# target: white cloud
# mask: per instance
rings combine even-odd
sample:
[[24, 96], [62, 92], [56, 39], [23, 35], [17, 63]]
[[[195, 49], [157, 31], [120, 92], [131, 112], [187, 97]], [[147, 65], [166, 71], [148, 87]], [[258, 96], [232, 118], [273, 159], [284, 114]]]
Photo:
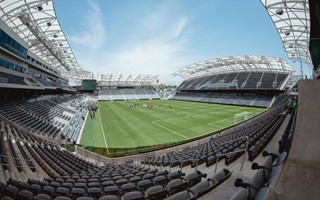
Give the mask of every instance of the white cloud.
[[80, 46], [88, 48], [95, 50], [102, 46], [104, 44], [106, 37], [106, 30], [104, 26], [103, 17], [103, 15], [99, 6], [95, 1], [88, 1], [90, 7], [89, 12], [84, 14], [86, 17], [84, 18], [83, 27], [82, 31], [81, 31], [70, 37], [70, 41], [74, 43], [76, 47], [80, 47]]
[[107, 31], [106, 26], [103, 21], [104, 17], [99, 7], [96, 3], [90, 1], [90, 10], [87, 18], [85, 21], [85, 27], [84, 31], [77, 35], [71, 37], [71, 42], [75, 43], [74, 48], [77, 58], [81, 66], [85, 69], [93, 72], [110, 73], [143, 74], [159, 75], [160, 82], [173, 82], [177, 79], [170, 75], [174, 72], [191, 63], [193, 58], [186, 56], [185, 52], [188, 39], [188, 18], [181, 16], [173, 16], [168, 13], [168, 5], [163, 6], [159, 9], [145, 17], [144, 20], [136, 24], [136, 32], [127, 34], [135, 36], [130, 38], [129, 42], [127, 38], [123, 38], [122, 43], [113, 49], [108, 48], [109, 44], [105, 42]]

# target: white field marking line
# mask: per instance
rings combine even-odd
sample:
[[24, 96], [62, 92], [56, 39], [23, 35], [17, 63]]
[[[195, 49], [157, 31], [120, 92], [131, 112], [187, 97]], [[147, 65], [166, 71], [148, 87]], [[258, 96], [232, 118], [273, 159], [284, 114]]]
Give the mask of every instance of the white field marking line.
[[155, 121], [153, 121], [151, 122], [171, 132], [178, 135], [187, 139], [191, 139], [190, 138], [183, 135], [175, 131], [160, 124]]
[[99, 115], [100, 121], [100, 125], [103, 133], [103, 137], [104, 141], [108, 154], [109, 154], [109, 151], [105, 136], [105, 134], [102, 124], [101, 116], [100, 112], [100, 108], [98, 108]]
[[[208, 123], [207, 125], [211, 126], [215, 126], [214, 123], [225, 121], [230, 120], [228, 119], [232, 119], [235, 117], [229, 117], [231, 118], [227, 118], [220, 120], [219, 120], [212, 122]], [[233, 123], [232, 122], [232, 124], [233, 124]]]
[[[188, 115], [184, 117], [173, 118], [162, 120], [155, 120], [151, 122], [171, 132], [181, 136], [187, 139], [191, 139], [190, 138], [183, 135], [173, 130], [162, 125], [157, 122], [162, 121], [169, 121], [175, 119], [180, 119], [187, 118], [189, 117]], [[206, 114], [202, 114], [194, 115], [192, 116], [197, 116], [208, 115], [207, 112]], [[223, 112], [223, 110], [219, 111], [217, 112]], [[216, 111], [215, 113], [217, 113]], [[219, 126], [218, 128], [220, 128]]]

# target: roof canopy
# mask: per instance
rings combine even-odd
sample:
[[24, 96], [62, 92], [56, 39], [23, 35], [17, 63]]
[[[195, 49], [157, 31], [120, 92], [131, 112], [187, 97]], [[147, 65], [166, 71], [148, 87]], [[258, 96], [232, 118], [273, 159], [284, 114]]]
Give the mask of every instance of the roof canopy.
[[236, 72], [273, 72], [288, 73], [292, 73], [294, 70], [287, 62], [280, 58], [261, 56], [250, 56], [244, 55], [246, 56], [232, 56], [207, 60], [201, 62], [195, 63], [189, 66], [174, 73], [173, 75], [182, 77], [183, 79], [187, 79], [191, 78], [198, 77], [210, 74], [216, 74]]
[[265, 7], [277, 29], [289, 58], [296, 61], [296, 60], [301, 61], [308, 64], [311, 63], [311, 59], [309, 51], [310, 20], [309, 5], [308, 0], [260, 0]]
[[52, 66], [59, 70], [64, 78], [67, 78], [75, 80], [81, 80], [92, 76], [97, 77], [98, 81], [104, 80], [107, 81], [117, 79], [113, 77], [121, 77], [121, 79], [127, 79], [124, 77], [129, 77], [140, 82], [149, 82], [157, 76], [149, 75], [132, 75], [92, 74], [91, 72], [83, 70], [79, 65], [68, 42], [60, 25], [55, 12], [53, 0], [0, 0], [0, 18], [29, 45], [29, 50], [38, 56]]
[[98, 81], [100, 85], [111, 86], [149, 86], [156, 80], [158, 76], [154, 75], [150, 75], [134, 74], [136, 75], [130, 74], [115, 74], [107, 73], [109, 74], [97, 73], [92, 73], [85, 76], [82, 76], [82, 79], [94, 79]]
[[61, 73], [68, 77], [73, 74], [79, 74], [88, 73], [81, 69], [77, 61], [61, 28], [58, 20], [56, 16], [53, 4], [53, 0], [12, 0], [8, 1], [0, 1], [0, 18], [14, 31], [25, 41], [29, 44], [29, 51], [34, 53], [53, 67], [61, 71]]

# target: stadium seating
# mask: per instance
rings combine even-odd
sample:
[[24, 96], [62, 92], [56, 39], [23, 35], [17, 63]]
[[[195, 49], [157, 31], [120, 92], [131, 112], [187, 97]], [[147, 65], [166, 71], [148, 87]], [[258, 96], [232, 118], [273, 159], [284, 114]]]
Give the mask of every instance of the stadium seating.
[[269, 95], [246, 95], [224, 94], [214, 94], [216, 93], [210, 94], [194, 93], [190, 92], [186, 93], [187, 92], [180, 92], [182, 93], [177, 93], [174, 97], [170, 98], [174, 100], [191, 101], [198, 102], [215, 103], [222, 104], [237, 105], [248, 106], [265, 107], [269, 107], [274, 97]]
[[284, 82], [288, 76], [288, 74], [273, 73], [261, 72], [230, 72], [232, 73], [227, 73], [210, 75], [188, 79], [184, 80], [177, 89], [179, 91], [207, 90], [230, 90], [235, 89], [239, 90], [254, 89], [280, 89]]
[[[22, 130], [4, 119], [0, 119], [1, 138], [8, 138], [0, 141], [1, 164], [10, 163], [9, 165], [2, 165], [3, 171], [14, 170], [29, 174], [37, 179], [24, 180], [23, 176], [15, 176], [19, 181], [12, 179], [4, 185], [3, 194], [4, 198], [51, 199], [63, 199], [67, 198], [74, 199], [87, 198], [100, 199], [161, 199], [165, 198], [172, 199], [186, 198], [191, 199], [197, 199], [224, 183], [233, 174], [227, 168], [207, 177], [199, 170], [185, 174], [177, 170], [172, 171], [160, 170], [156, 168], [151, 169], [146, 166], [177, 166], [182, 169], [186, 166], [195, 167], [203, 162], [209, 167], [217, 161], [224, 159], [227, 165], [233, 163], [243, 152], [233, 153], [243, 149], [248, 145], [249, 160], [254, 160], [270, 140], [286, 116], [283, 112], [287, 105], [288, 96], [283, 95], [278, 99], [270, 110], [247, 122], [246, 126], [241, 126], [226, 134], [211, 139], [207, 142], [175, 152], [170, 152], [161, 156], [148, 156], [141, 162], [145, 167], [128, 164], [108, 164], [102, 167], [88, 162], [59, 147], [56, 143], [47, 140], [40, 135], [31, 133], [27, 130]], [[259, 171], [254, 175], [250, 184], [259, 186], [252, 193], [252, 197], [263, 198], [268, 192], [268, 187], [281, 171], [281, 165], [286, 158], [288, 148], [284, 148], [283, 154], [262, 153], [267, 157], [261, 164], [253, 164], [251, 168]], [[71, 116], [79, 113], [71, 106], [65, 106], [71, 102], [68, 97], [51, 97], [28, 104], [22, 101], [15, 103], [18, 108], [24, 107], [30, 112], [38, 112], [39, 116], [53, 108]], [[292, 134], [296, 113], [293, 109], [287, 130]], [[39, 172], [44, 173], [41, 180], [32, 174], [38, 174]], [[235, 193], [235, 198], [244, 194], [239, 189], [239, 193]], [[261, 179], [264, 184], [258, 184]], [[8, 162], [9, 156], [12, 161]], [[63, 116], [54, 114], [54, 116]]]
[[115, 100], [145, 100], [160, 99], [159, 95], [152, 89], [147, 89], [149, 88], [143, 89], [145, 88], [138, 88], [130, 89], [126, 88], [128, 89], [104, 89], [100, 90], [99, 99], [102, 100], [112, 101]]

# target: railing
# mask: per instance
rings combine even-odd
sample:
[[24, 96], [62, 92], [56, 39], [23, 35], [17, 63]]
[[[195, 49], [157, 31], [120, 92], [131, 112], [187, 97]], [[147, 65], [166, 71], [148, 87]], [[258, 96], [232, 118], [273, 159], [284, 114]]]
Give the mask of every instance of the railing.
[[[244, 138], [246, 139], [246, 147], [243, 149], [235, 151], [222, 154], [217, 154], [216, 157], [216, 164], [214, 173], [215, 172], [216, 174], [218, 165], [219, 158], [220, 158], [227, 155], [231, 155], [237, 153], [248, 151], [249, 140], [248, 136], [244, 136], [239, 138], [238, 139], [232, 140], [229, 141], [218, 145], [219, 148], [222, 145], [227, 144], [231, 142], [240, 140]], [[242, 170], [245, 159], [245, 154], [243, 155], [243, 159], [242, 161], [240, 170]]]

